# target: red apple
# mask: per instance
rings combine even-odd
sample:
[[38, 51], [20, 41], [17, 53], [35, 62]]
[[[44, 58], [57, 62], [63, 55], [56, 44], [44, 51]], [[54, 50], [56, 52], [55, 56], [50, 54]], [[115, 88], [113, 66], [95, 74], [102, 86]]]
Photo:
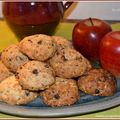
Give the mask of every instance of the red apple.
[[73, 30], [72, 37], [73, 46], [74, 46], [76, 50], [77, 50], [81, 53], [87, 58], [90, 60], [98, 60], [99, 58], [99, 47], [101, 39], [109, 32], [113, 30], [112, 29], [110, 25], [106, 22], [102, 20], [94, 18], [88, 18], [90, 19], [86, 19], [82, 20], [76, 24]]
[[115, 32], [111, 32], [106, 35], [102, 40], [100, 46], [100, 61], [103, 68], [109, 71], [115, 75], [116, 76], [120, 77], [120, 31], [113, 31]]

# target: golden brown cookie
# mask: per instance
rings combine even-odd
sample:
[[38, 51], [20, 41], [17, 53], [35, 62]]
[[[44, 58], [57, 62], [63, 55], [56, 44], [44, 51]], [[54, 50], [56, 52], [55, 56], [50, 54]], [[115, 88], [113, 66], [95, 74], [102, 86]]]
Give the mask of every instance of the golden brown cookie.
[[26, 37], [19, 43], [19, 46], [20, 50], [30, 58], [35, 60], [44, 61], [48, 59], [53, 56], [56, 50], [56, 46], [55, 42], [54, 42], [52, 37], [46, 35], [40, 34], [36, 34], [38, 35], [34, 35]]
[[32, 101], [36, 98], [38, 94], [34, 92], [30, 92], [27, 90], [23, 90], [19, 83], [16, 79], [15, 76], [10, 76], [12, 77], [9, 77], [0, 83], [0, 100], [12, 105], [19, 104], [26, 104]]
[[0, 61], [0, 82], [7, 78], [8, 77], [12, 76], [14, 74], [12, 73], [11, 73], [5, 65]]
[[66, 79], [57, 77], [56, 80], [55, 84], [54, 84], [47, 89], [41, 93], [42, 98], [44, 103], [48, 105], [53, 107], [56, 106], [60, 106], [71, 105], [75, 103], [76, 101], [80, 99], [79, 90], [78, 92], [78, 87], [75, 80], [71, 79]]
[[9, 70], [10, 68], [10, 71], [15, 72], [16, 72], [17, 69], [24, 64], [29, 61], [28, 57], [26, 56], [22, 53], [20, 51], [18, 47], [19, 46], [12, 44], [14, 45], [11, 45], [5, 49], [3, 51], [1, 55], [1, 59], [2, 61]]
[[117, 87], [117, 84], [114, 76], [110, 73], [105, 70], [101, 69], [94, 69], [90, 70], [90, 71], [86, 73], [86, 75], [79, 78], [78, 81], [78, 85], [80, 90], [88, 94], [96, 96], [109, 96], [113, 95], [116, 91]]
[[62, 49], [67, 48], [72, 48], [73, 47], [71, 42], [65, 38], [61, 36], [52, 36], [52, 37], [54, 41], [55, 43], [56, 41], [57, 48], [57, 52], [61, 52]]
[[21, 67], [18, 70], [16, 74], [16, 76], [18, 79], [18, 80], [24, 89], [27, 89], [33, 91], [43, 90], [47, 88], [55, 82], [54, 74], [53, 70], [48, 64], [38, 61], [29, 61], [29, 62], [25, 64]]
[[49, 62], [50, 62], [50, 64], [53, 68], [55, 72], [56, 76], [57, 76], [65, 78], [71, 78], [78, 77], [82, 75], [87, 71], [92, 68], [91, 67], [91, 66], [88, 60], [81, 55], [80, 53], [75, 50], [70, 48], [67, 48], [60, 51], [62, 52], [58, 53], [58, 52], [51, 58]]

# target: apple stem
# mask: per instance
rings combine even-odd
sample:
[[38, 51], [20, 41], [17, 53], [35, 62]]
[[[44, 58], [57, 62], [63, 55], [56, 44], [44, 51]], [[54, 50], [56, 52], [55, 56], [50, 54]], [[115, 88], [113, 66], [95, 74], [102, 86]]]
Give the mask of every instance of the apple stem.
[[92, 26], [94, 26], [92, 19], [93, 18], [89, 18]]

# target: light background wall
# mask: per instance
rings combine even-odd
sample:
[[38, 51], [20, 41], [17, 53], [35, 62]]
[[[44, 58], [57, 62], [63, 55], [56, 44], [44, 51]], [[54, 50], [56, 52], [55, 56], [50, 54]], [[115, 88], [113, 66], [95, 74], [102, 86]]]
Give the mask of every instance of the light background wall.
[[74, 9], [69, 16], [66, 16], [70, 19], [81, 19], [91, 17], [95, 17], [107, 20], [120, 20], [120, 2], [79, 2], [75, 7]]
[[[80, 1], [82, 2], [75, 3], [72, 5], [68, 11], [66, 11], [65, 16], [65, 18], [72, 19], [82, 19], [90, 17], [94, 17], [103, 19], [108, 20], [120, 20], [120, 2], [84, 2]], [[0, 3], [0, 17], [2, 17], [1, 2]]]

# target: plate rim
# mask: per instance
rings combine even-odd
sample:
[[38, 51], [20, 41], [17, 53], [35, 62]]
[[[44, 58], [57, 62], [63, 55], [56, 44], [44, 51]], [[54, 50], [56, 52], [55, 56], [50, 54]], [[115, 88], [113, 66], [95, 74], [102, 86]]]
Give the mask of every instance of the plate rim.
[[[52, 108], [53, 107], [48, 107], [47, 109], [42, 107], [42, 110], [41, 108], [37, 108], [33, 107], [35, 109], [31, 109], [31, 107], [19, 106], [16, 105], [12, 106], [14, 105], [9, 105], [5, 103], [1, 102], [0, 105], [0, 112], [5, 113], [11, 115], [23, 117], [47, 117], [45, 118], [52, 117], [65, 117], [79, 115], [85, 114], [89, 113], [103, 110], [114, 107], [120, 105], [120, 92], [118, 92], [118, 96], [116, 97], [112, 97], [112, 100], [111, 97], [106, 98], [106, 97], [98, 101], [102, 101], [100, 102], [96, 102], [99, 100], [96, 100], [95, 103], [82, 105], [82, 104], [78, 106], [77, 105], [71, 106], [60, 107], [56, 107]], [[103, 100], [106, 99], [105, 101]]]

